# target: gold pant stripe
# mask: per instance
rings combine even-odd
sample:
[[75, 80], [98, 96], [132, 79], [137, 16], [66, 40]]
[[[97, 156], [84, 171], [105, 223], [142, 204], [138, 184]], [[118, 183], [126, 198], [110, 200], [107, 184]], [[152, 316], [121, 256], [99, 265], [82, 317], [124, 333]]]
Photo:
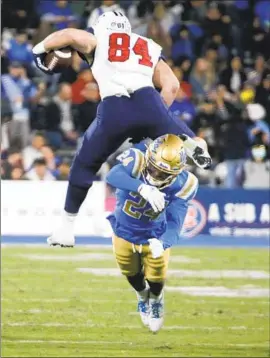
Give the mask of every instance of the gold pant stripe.
[[161, 257], [156, 259], [152, 259], [152, 254], [149, 248], [149, 245], [135, 245], [123, 239], [113, 235], [113, 248], [117, 263], [123, 275], [128, 276], [133, 276], [140, 272], [143, 268], [146, 279], [153, 282], [161, 282], [165, 280], [167, 272], [169, 260], [170, 253], [170, 249], [166, 249]]

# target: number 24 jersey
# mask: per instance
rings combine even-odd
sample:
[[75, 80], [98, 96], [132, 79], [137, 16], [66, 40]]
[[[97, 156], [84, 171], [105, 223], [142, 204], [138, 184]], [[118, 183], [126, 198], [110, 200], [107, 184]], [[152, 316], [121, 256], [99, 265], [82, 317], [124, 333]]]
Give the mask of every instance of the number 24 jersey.
[[[169, 220], [176, 221], [182, 226], [187, 212], [188, 203], [196, 194], [198, 187], [198, 179], [191, 173], [187, 171], [182, 171], [170, 185], [160, 190], [165, 194], [166, 208], [160, 213], [155, 213], [148, 202], [141, 197], [138, 193], [117, 189], [116, 192], [116, 208], [113, 214], [108, 217], [114, 232], [117, 236], [136, 244], [146, 244], [148, 239], [153, 238], [161, 238], [166, 231]], [[144, 182], [142, 171], [144, 163], [144, 153], [137, 149], [132, 148], [121, 155], [119, 159], [131, 177], [138, 179]], [[181, 227], [178, 228], [180, 233]]]

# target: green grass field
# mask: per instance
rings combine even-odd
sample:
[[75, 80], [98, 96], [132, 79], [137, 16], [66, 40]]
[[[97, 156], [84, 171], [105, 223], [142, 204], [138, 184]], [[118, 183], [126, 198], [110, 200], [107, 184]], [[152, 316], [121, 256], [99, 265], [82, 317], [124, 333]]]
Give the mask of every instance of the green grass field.
[[142, 326], [136, 310], [136, 301], [134, 293], [129, 287], [124, 278], [120, 276], [110, 248], [102, 247], [77, 247], [73, 249], [64, 249], [39, 246], [2, 246], [2, 357], [212, 357], [269, 357], [269, 260], [268, 251], [264, 249], [244, 249], [178, 248], [173, 251], [165, 297], [166, 313], [164, 328], [155, 336]]

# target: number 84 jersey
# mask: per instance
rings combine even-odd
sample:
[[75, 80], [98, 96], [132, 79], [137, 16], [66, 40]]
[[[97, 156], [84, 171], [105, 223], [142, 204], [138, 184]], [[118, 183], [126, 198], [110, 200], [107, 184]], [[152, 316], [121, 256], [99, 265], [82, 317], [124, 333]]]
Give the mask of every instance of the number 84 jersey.
[[102, 28], [92, 29], [97, 41], [92, 68], [93, 75], [98, 84], [101, 98], [103, 99], [108, 96], [128, 96], [135, 91], [144, 87], [154, 87], [152, 79], [155, 67], [161, 55], [162, 48], [152, 40], [138, 35], [134, 33], [117, 32], [117, 28], [113, 31], [113, 25], [108, 28]]
[[[198, 179], [191, 173], [187, 171], [182, 171], [171, 184], [161, 190], [165, 194], [166, 208], [160, 213], [155, 213], [148, 202], [141, 197], [138, 193], [119, 189], [116, 190], [116, 208], [113, 214], [108, 217], [114, 232], [117, 236], [125, 239], [135, 244], [147, 244], [147, 240], [151, 238], [162, 238], [163, 234], [169, 229], [173, 227], [180, 234], [181, 229], [188, 209], [188, 203], [196, 194], [198, 187]], [[118, 166], [120, 170], [123, 166], [130, 176], [144, 182], [142, 171], [144, 164], [144, 153], [137, 149], [132, 149], [125, 152], [118, 159], [122, 162]]]

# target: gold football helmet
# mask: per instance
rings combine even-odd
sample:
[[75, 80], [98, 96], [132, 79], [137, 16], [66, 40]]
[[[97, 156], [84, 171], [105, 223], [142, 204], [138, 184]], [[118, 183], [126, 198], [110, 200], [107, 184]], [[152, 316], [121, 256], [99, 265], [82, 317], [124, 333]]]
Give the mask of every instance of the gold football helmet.
[[184, 168], [186, 165], [186, 152], [183, 145], [183, 141], [177, 136], [172, 134], [168, 134], [158, 138], [151, 143], [148, 148], [145, 155], [145, 166], [143, 172], [145, 178], [149, 184], [159, 187], [163, 187], [171, 183]]

